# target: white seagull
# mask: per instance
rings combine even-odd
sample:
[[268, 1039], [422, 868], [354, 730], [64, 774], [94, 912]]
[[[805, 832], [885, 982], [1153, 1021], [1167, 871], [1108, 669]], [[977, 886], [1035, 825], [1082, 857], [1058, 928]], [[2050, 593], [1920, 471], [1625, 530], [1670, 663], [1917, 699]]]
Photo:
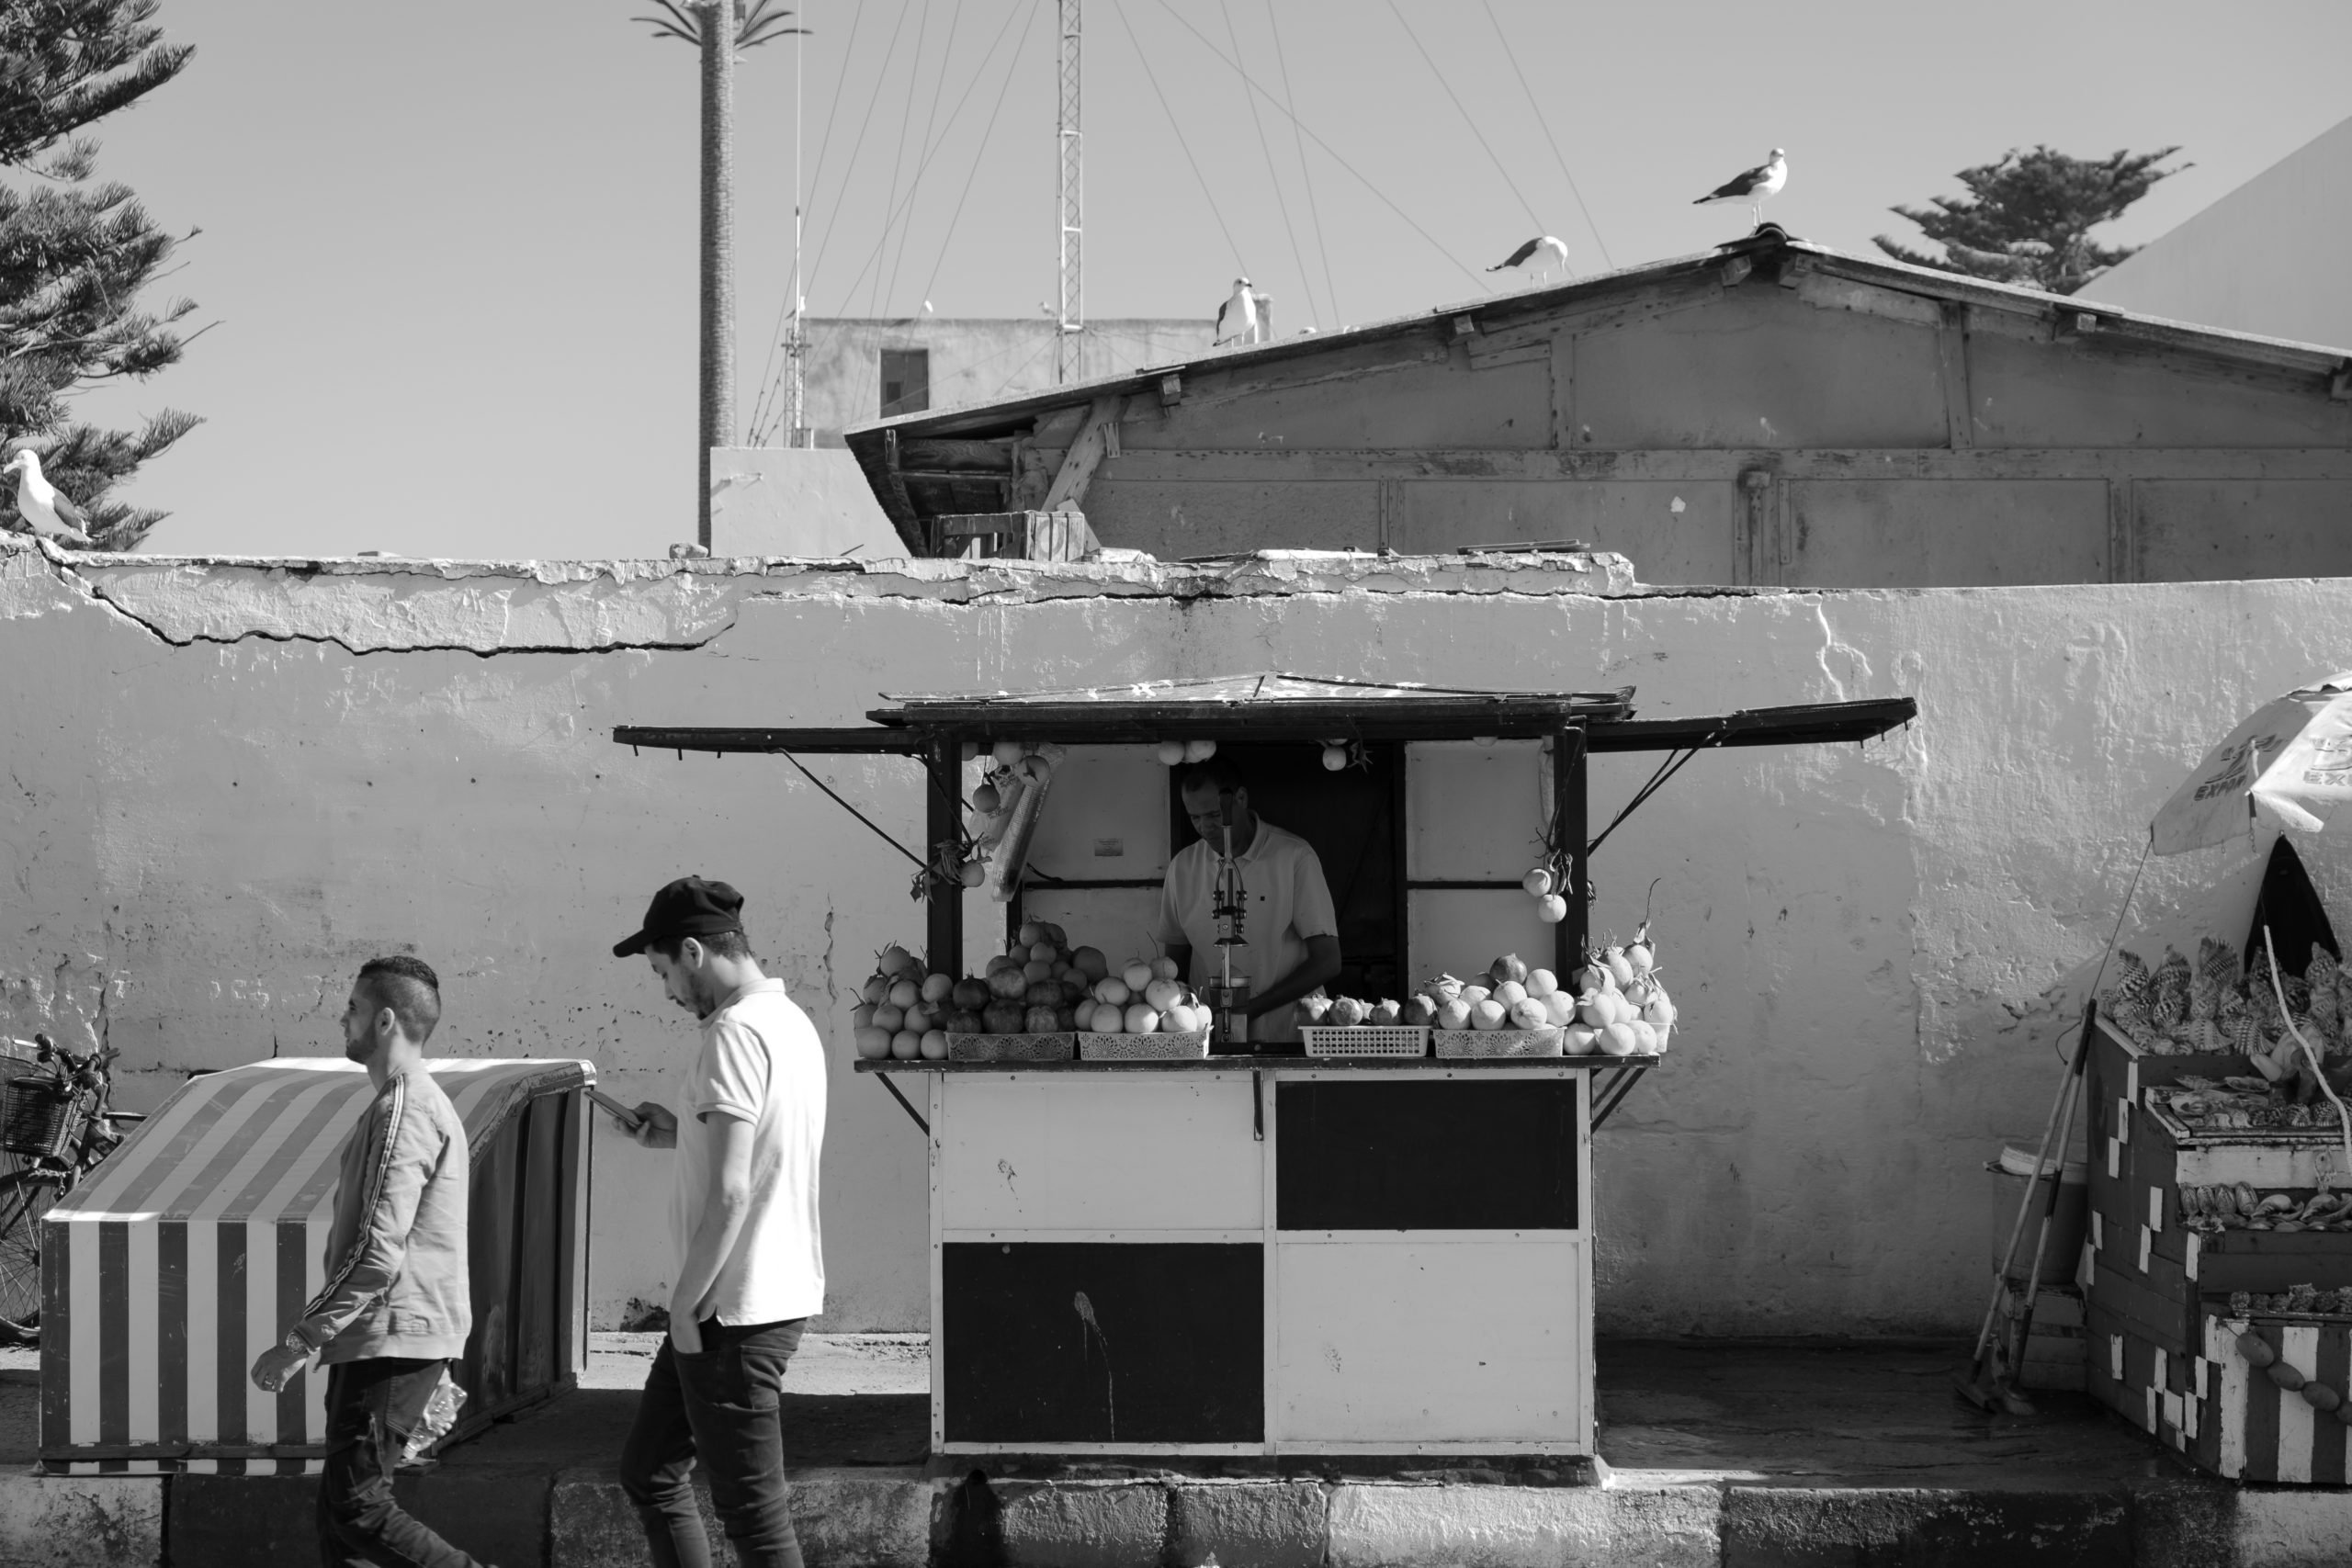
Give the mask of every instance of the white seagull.
[[1547, 278], [1555, 269], [1568, 270], [1568, 250], [1561, 239], [1547, 234], [1527, 241], [1501, 264], [1486, 269], [1490, 272], [1517, 268], [1524, 276]]
[[1255, 300], [1248, 278], [1242, 277], [1235, 279], [1234, 293], [1221, 307], [1217, 314], [1214, 331], [1213, 346], [1221, 346], [1228, 343], [1258, 341], [1259, 321]]
[[37, 536], [86, 548], [94, 542], [86, 531], [88, 520], [76, 505], [44, 477], [37, 454], [29, 448], [23, 448], [5, 465], [0, 465], [0, 477], [14, 472], [17, 477], [16, 503], [22, 519]]
[[1788, 172], [1786, 156], [1783, 149], [1774, 148], [1767, 164], [1746, 171], [1705, 196], [1694, 200], [1693, 205], [1742, 204], [1750, 206], [1752, 218], [1759, 227], [1761, 204], [1784, 187]]

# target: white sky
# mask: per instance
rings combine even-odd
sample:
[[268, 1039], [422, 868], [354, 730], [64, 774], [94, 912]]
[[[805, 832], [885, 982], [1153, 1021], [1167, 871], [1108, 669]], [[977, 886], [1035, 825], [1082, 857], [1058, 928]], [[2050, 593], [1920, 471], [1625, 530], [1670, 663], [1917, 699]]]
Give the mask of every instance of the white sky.
[[[147, 543], [156, 551], [582, 557], [658, 554], [694, 533], [696, 88], [694, 52], [628, 20], [645, 3], [277, 6], [167, 0], [160, 19], [199, 53], [183, 78], [100, 130], [100, 175], [127, 180], [166, 226], [202, 229], [165, 288], [196, 297], [210, 331], [155, 381], [87, 398], [90, 416], [120, 421], [169, 403], [209, 419], [127, 492], [174, 513]], [[1792, 175], [1769, 214], [1801, 237], [1859, 252], [1880, 231], [1917, 238], [1885, 208], [1959, 190], [1951, 172], [2041, 141], [2081, 156], [2179, 142], [2196, 167], [2158, 187], [2110, 238], [2150, 240], [2351, 113], [2352, 7], [2336, 1], [2068, 3], [1586, 6], [1490, 0], [1618, 266], [1699, 251], [1746, 230], [1745, 209], [1691, 207], [1690, 199], [1784, 145]], [[1273, 0], [1298, 117], [1379, 191], [1306, 145], [1332, 291], [1288, 121], [1260, 99], [1272, 166], [1239, 84], [1177, 20], [1227, 49], [1227, 15], [1254, 76], [1282, 93], [1266, 0], [1087, 0], [1087, 310], [1091, 316], [1211, 314], [1238, 265], [1276, 296], [1283, 327], [1363, 321], [1479, 294], [1483, 273], [1533, 231], [1515, 186], [1585, 272], [1600, 257], [1479, 0], [1397, 0], [1501, 164], [1500, 174], [1383, 0]], [[822, 178], [808, 200], [814, 313], [1029, 314], [1054, 295], [1054, 0], [809, 0], [805, 62], [808, 175], [834, 116]], [[754, 51], [739, 69], [740, 411], [748, 418], [787, 283], [793, 172], [793, 44]], [[935, 105], [937, 157], [883, 246], [895, 159], [902, 201]], [[1212, 189], [1220, 224], [1139, 64], [1131, 27]]]

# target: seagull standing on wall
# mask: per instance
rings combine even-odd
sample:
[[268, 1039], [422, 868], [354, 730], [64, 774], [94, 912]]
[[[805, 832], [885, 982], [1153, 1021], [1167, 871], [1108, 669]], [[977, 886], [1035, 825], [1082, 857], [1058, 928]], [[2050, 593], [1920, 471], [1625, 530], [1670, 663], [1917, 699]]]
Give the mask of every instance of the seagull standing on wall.
[[37, 536], [86, 548], [94, 543], [86, 531], [87, 518], [70, 499], [56, 490], [43, 475], [38, 456], [29, 448], [24, 448], [0, 468], [0, 476], [17, 474], [16, 503], [21, 517]]
[[1766, 164], [1746, 171], [1705, 196], [1694, 200], [1693, 205], [1742, 204], [1750, 206], [1753, 220], [1760, 227], [1762, 203], [1784, 188], [1788, 172], [1785, 152], [1776, 147]]
[[1248, 278], [1236, 278], [1233, 295], [1220, 308], [1216, 320], [1213, 346], [1221, 346], [1228, 343], [1258, 341], [1258, 315], [1254, 298]]
[[1514, 268], [1529, 278], [1548, 278], [1555, 268], [1565, 271], [1568, 270], [1568, 254], [1565, 242], [1554, 236], [1543, 235], [1525, 243], [1502, 263], [1487, 269], [1489, 273]]

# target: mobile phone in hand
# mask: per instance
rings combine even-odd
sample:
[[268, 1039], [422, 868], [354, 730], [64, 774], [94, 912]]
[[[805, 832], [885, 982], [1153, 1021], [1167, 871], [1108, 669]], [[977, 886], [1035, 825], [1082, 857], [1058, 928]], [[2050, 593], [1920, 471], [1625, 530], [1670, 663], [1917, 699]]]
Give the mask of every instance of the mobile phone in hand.
[[626, 1130], [633, 1134], [639, 1129], [640, 1120], [636, 1110], [600, 1091], [592, 1085], [585, 1089], [586, 1095], [595, 1103], [611, 1113], [620, 1121]]

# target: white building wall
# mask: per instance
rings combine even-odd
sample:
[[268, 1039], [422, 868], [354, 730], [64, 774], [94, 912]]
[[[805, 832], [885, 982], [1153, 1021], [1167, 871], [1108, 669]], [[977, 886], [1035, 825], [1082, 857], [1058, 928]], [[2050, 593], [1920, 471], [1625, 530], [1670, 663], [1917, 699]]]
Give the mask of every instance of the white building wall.
[[[735, 880], [759, 948], [823, 1027], [836, 1069], [822, 1188], [833, 1329], [923, 1326], [926, 1169], [922, 1140], [880, 1087], [850, 1075], [849, 995], [878, 946], [921, 936], [905, 863], [776, 758], [637, 755], [610, 742], [614, 724], [856, 724], [882, 692], [1026, 688], [1273, 669], [1525, 690], [1635, 685], [1648, 716], [1907, 692], [1922, 705], [1917, 727], [1871, 746], [1704, 755], [1612, 837], [1597, 861], [1596, 929], [1631, 931], [1649, 888], [1687, 1032], [1599, 1139], [1601, 1326], [1645, 1334], [1948, 1332], [1973, 1324], [1986, 1235], [1982, 1163], [2002, 1140], [2034, 1136], [2057, 1079], [2052, 1039], [2076, 1002], [2064, 979], [2099, 951], [2156, 807], [2199, 753], [2254, 703], [2343, 663], [2352, 582], [2313, 581], [1994, 590], [1648, 594], [1566, 570], [1503, 574], [1442, 560], [1259, 561], [1231, 571], [904, 561], [874, 572], [665, 563], [479, 565], [96, 558], [65, 569], [19, 548], [1, 557], [0, 1032], [107, 1038], [125, 1051], [124, 1103], [152, 1106], [190, 1068], [330, 1050], [348, 977], [373, 953], [413, 948], [445, 975], [447, 1013], [434, 1048], [456, 1054], [589, 1055], [623, 1099], [653, 1098], [693, 1037], [642, 964], [608, 956], [656, 885], [686, 871]], [[599, 1325], [666, 1292], [665, 1156], [598, 1132], [593, 1298]], [[910, 762], [828, 757], [809, 767], [910, 844], [922, 805]], [[1657, 760], [1596, 759], [1591, 807], [1605, 821]], [[2160, 910], [2227, 859], [2152, 865], [2139, 897]], [[2352, 862], [2324, 840], [2311, 851], [2322, 880], [2340, 886]]]
[[2194, 324], [2337, 347], [2352, 346], [2352, 294], [2342, 283], [2342, 259], [2352, 245], [2352, 118], [2347, 118], [2094, 280], [2081, 291], [2081, 298]]

